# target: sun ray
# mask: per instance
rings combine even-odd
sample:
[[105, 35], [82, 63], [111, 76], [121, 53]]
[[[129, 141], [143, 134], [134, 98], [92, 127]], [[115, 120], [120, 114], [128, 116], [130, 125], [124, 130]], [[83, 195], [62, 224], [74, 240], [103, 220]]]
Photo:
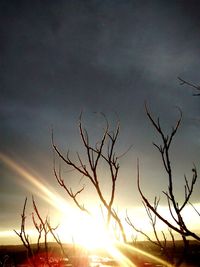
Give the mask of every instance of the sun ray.
[[0, 153], [0, 160], [2, 160], [5, 164], [18, 173], [22, 177], [37, 189], [39, 189], [39, 196], [54, 207], [62, 212], [65, 212], [71, 208], [70, 206], [65, 199], [62, 198], [57, 194], [48, 189], [40, 180], [39, 182], [39, 178], [31, 174], [24, 168], [17, 163], [9, 157], [7, 155]]
[[133, 255], [137, 254], [143, 257], [145, 258], [143, 259], [148, 259], [153, 261], [157, 263], [155, 264], [161, 264], [163, 266], [168, 267], [172, 267], [172, 264], [171, 264], [164, 260], [149, 253], [140, 249], [135, 247], [135, 246], [123, 243], [118, 243], [117, 246], [119, 249], [120, 251], [120, 248], [125, 248], [127, 252]]
[[108, 253], [112, 256], [110, 257], [114, 258], [119, 264], [120, 262], [120, 266], [125, 267], [136, 267], [136, 266], [129, 258], [124, 255], [123, 254], [119, 249], [114, 246], [110, 246], [108, 247], [107, 248]]
[[[102, 247], [104, 247], [111, 257], [115, 260], [120, 263], [120, 266], [127, 267], [134, 267], [136, 266], [129, 257], [123, 255], [121, 248], [125, 248], [129, 253], [133, 255], [137, 254], [168, 267], [171, 267], [171, 265], [163, 260], [133, 246], [127, 244], [117, 243], [114, 244], [114, 239], [106, 230], [103, 223], [99, 220], [98, 216], [93, 216], [86, 214], [75, 213], [75, 209], [72, 209], [67, 201], [54, 192], [48, 189], [39, 179], [39, 177], [34, 176], [21, 166], [5, 154], [0, 153], [0, 159], [8, 166], [15, 171], [38, 190], [40, 197], [41, 197], [64, 215], [60, 219], [66, 218], [62, 221], [63, 227], [60, 228], [59, 235], [64, 236], [64, 226], [67, 230], [72, 231], [72, 236], [78, 244], [82, 245], [89, 249], [96, 245]], [[7, 231], [0, 233], [0, 236], [10, 235]], [[67, 214], [70, 214], [71, 223], [68, 222]]]

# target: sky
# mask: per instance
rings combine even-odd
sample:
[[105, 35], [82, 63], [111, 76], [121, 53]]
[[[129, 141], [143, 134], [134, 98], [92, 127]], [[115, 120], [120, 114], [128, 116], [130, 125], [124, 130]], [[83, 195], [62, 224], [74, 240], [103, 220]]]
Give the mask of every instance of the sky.
[[[90, 0], [28, 1], [0, 0], [0, 120], [0, 232], [16, 229], [20, 227], [20, 216], [26, 195], [31, 206], [31, 196], [34, 195], [41, 210], [50, 212], [55, 200], [48, 201], [51, 195], [63, 197], [70, 208], [75, 206], [56, 182], [53, 172], [53, 156], [51, 142], [51, 129], [53, 129], [55, 142], [64, 153], [68, 150], [72, 153], [83, 152], [78, 129], [78, 121], [81, 111], [83, 115], [83, 124], [88, 130], [91, 140], [98, 140], [104, 126], [104, 119], [99, 115], [102, 111], [106, 116], [112, 129], [120, 120], [120, 134], [117, 147], [118, 153], [123, 153], [131, 145], [131, 149], [120, 161], [120, 170], [117, 187], [115, 207], [123, 211], [141, 206], [141, 200], [136, 185], [136, 167], [137, 157], [140, 161], [141, 184], [145, 193], [152, 201], [155, 195], [162, 197], [164, 203], [165, 198], [161, 192], [167, 187], [167, 179], [158, 153], [151, 143], [159, 140], [145, 112], [144, 103], [146, 102], [154, 117], [159, 117], [164, 129], [169, 132], [180, 116], [177, 107], [182, 110], [183, 118], [171, 150], [177, 200], [184, 197], [184, 173], [190, 178], [194, 162], [199, 172], [200, 144], [200, 98], [193, 96], [194, 90], [188, 86], [181, 86], [177, 78], [180, 77], [195, 84], [199, 84], [200, 24], [199, 16], [200, 6], [199, 1], [180, 1]], [[67, 184], [76, 188], [80, 187], [80, 179], [74, 179], [74, 172], [66, 172], [64, 174]], [[95, 205], [94, 194], [85, 180], [87, 190], [82, 200], [87, 205]], [[109, 187], [102, 167], [101, 178], [104, 192], [109, 193]], [[198, 180], [192, 199], [193, 203], [200, 203]]]

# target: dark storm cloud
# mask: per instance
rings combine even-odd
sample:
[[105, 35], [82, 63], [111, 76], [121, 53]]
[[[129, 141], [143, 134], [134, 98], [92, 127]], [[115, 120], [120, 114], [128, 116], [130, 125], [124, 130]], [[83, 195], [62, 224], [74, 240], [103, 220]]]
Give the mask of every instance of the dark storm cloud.
[[[19, 1], [3, 1], [1, 11], [1, 26], [3, 39], [1, 80], [2, 86], [2, 100], [4, 106], [16, 106], [15, 114], [28, 114], [38, 119], [40, 114], [48, 117], [48, 112], [55, 114], [61, 111], [72, 112], [82, 109], [112, 111], [122, 112], [124, 120], [131, 111], [132, 116], [142, 116], [137, 110], [139, 101], [141, 103], [146, 99], [153, 101], [153, 105], [160, 107], [160, 103], [168, 105], [168, 101], [179, 101], [180, 94], [177, 90], [176, 75], [190, 73], [190, 69], [196, 69], [198, 62], [196, 55], [198, 51], [198, 42], [197, 20], [193, 8], [188, 8], [183, 2], [169, 3], [162, 3], [158, 1], [143, 4], [136, 1], [103, 1], [69, 2], [62, 1], [58, 3], [37, 1], [33, 2]], [[16, 125], [18, 119], [23, 117], [19, 115], [15, 121]], [[19, 121], [18, 124], [24, 124], [24, 121]], [[7, 121], [9, 112], [5, 116]]]
[[4, 94], [10, 98], [9, 91], [12, 97], [19, 101], [19, 104], [39, 106], [52, 105], [61, 105], [65, 104], [72, 108], [77, 105], [90, 107], [94, 109], [97, 105], [103, 109], [110, 104], [115, 104], [122, 90], [125, 102], [132, 97], [133, 102], [147, 93], [147, 97], [153, 93], [153, 98], [155, 93], [151, 91], [149, 81], [160, 82], [159, 87], [169, 79], [175, 79], [177, 71], [182, 72], [182, 66], [188, 65], [188, 59], [193, 63], [195, 51], [190, 49], [192, 44], [184, 45], [185, 38], [188, 34], [191, 24], [188, 29], [183, 28], [184, 17], [177, 13], [177, 7], [172, 5], [165, 5], [162, 12], [162, 5], [157, 2], [153, 4], [139, 5], [128, 1], [123, 4], [119, 1], [115, 4], [100, 4], [99, 2], [84, 4], [79, 0], [76, 4], [63, 2], [56, 5], [51, 3], [47, 5], [36, 1], [35, 5], [24, 4], [14, 6], [10, 4], [6, 18], [4, 17], [5, 52], [3, 54], [4, 75], [2, 79]]

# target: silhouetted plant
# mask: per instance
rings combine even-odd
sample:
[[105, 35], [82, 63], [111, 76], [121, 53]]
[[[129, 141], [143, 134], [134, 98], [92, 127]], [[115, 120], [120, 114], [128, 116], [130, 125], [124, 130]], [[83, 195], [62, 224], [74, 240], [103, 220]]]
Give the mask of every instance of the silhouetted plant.
[[[124, 242], [126, 242], [126, 236], [123, 225], [120, 218], [113, 208], [114, 201], [116, 189], [116, 183], [120, 166], [119, 162], [119, 158], [124, 155], [117, 155], [115, 150], [116, 144], [119, 134], [120, 128], [118, 123], [114, 131], [109, 129], [109, 124], [105, 116], [103, 115], [105, 119], [106, 125], [105, 129], [103, 132], [101, 139], [97, 141], [95, 145], [91, 145], [89, 135], [87, 130], [83, 128], [82, 121], [82, 116], [80, 116], [79, 125], [79, 130], [80, 136], [83, 146], [85, 149], [86, 160], [81, 157], [79, 153], [77, 153], [77, 161], [71, 159], [68, 151], [66, 157], [56, 145], [52, 134], [52, 143], [54, 150], [59, 158], [66, 164], [71, 167], [84, 177], [86, 177], [90, 184], [96, 191], [98, 197], [102, 205], [105, 209], [107, 213], [107, 226], [111, 225], [110, 224], [111, 218], [116, 222], [119, 228]], [[85, 212], [90, 213], [90, 211], [84, 205], [79, 203], [78, 197], [85, 188], [84, 186], [79, 190], [75, 193], [66, 183], [62, 176], [60, 168], [56, 168], [56, 166], [54, 163], [54, 172], [56, 179], [60, 186], [64, 188], [70, 198], [72, 198], [75, 203], [79, 209]], [[99, 169], [100, 161], [102, 161], [108, 168], [110, 175], [111, 186], [111, 190], [109, 200], [106, 200], [106, 198], [101, 187], [100, 180], [100, 176]]]
[[10, 258], [9, 255], [7, 255], [7, 254], [3, 256], [0, 260], [0, 267], [5, 267], [9, 265], [11, 265], [12, 267], [12, 265], [8, 263]]
[[48, 236], [51, 234], [55, 240], [59, 245], [61, 249], [62, 255], [67, 256], [62, 244], [59, 238], [56, 234], [55, 231], [58, 227], [53, 228], [50, 224], [48, 216], [47, 216], [43, 219], [39, 211], [35, 201], [33, 197], [32, 198], [32, 203], [34, 211], [33, 213], [32, 211], [32, 220], [34, 228], [37, 232], [38, 233], [33, 236], [37, 239], [36, 244], [32, 244], [30, 240], [30, 238], [31, 238], [27, 232], [26, 225], [26, 213], [27, 197], [25, 200], [22, 213], [21, 216], [21, 228], [19, 232], [15, 230], [14, 229], [15, 232], [20, 238], [23, 244], [27, 251], [27, 254], [28, 264], [32, 266], [37, 267], [38, 265], [43, 266], [50, 266], [48, 267], [54, 266], [58, 263], [58, 259], [55, 259], [50, 250], [48, 243]]
[[[149, 219], [149, 223], [151, 224], [153, 232], [153, 236], [152, 237], [148, 234], [141, 228], [136, 227], [136, 226], [129, 217], [128, 212], [126, 213], [126, 217], [125, 219], [129, 226], [131, 226], [133, 230], [140, 234], [151, 243], [159, 248], [162, 255], [166, 256], [167, 261], [172, 263], [174, 262], [174, 258], [176, 251], [176, 245], [174, 236], [171, 228], [168, 228], [168, 233], [171, 239], [169, 240], [172, 242], [168, 243], [169, 239], [167, 239], [167, 234], [163, 231], [160, 232], [157, 227], [157, 216], [146, 206], [144, 202], [142, 202], [144, 207], [146, 211], [146, 213]], [[160, 199], [156, 199], [158, 198], [156, 196], [154, 199], [154, 209], [157, 211]], [[137, 240], [135, 240], [134, 244], [136, 244]]]
[[[26, 208], [27, 202], [27, 198], [26, 196], [25, 200], [22, 213], [21, 216], [21, 227], [20, 232], [18, 232], [15, 230], [14, 230], [15, 232], [20, 238], [23, 244], [27, 251], [27, 256], [28, 258], [32, 258], [32, 259], [34, 258], [34, 254], [32, 249], [30, 241], [30, 237], [28, 233], [26, 231]], [[38, 239], [40, 240], [40, 236]], [[38, 246], [39, 248], [39, 243]], [[33, 262], [34, 264], [34, 259]]]
[[[192, 171], [192, 177], [190, 183], [186, 176], [184, 177], [185, 181], [184, 191], [184, 199], [182, 203], [178, 202], [174, 189], [174, 177], [172, 172], [170, 154], [170, 150], [173, 139], [180, 125], [182, 116], [181, 110], [180, 113], [180, 117], [177, 121], [175, 126], [172, 129], [170, 134], [165, 134], [161, 126], [159, 118], [156, 120], [153, 118], [146, 105], [146, 112], [149, 119], [151, 123], [160, 137], [162, 142], [160, 145], [153, 143], [153, 144], [158, 150], [161, 156], [162, 162], [168, 178], [168, 188], [163, 193], [167, 200], [168, 207], [172, 222], [163, 216], [158, 210], [159, 199], [155, 198], [152, 205], [141, 189], [140, 183], [139, 160], [137, 166], [137, 183], [138, 189], [152, 226], [154, 230], [154, 234], [156, 238], [155, 244], [159, 246], [165, 250], [166, 255], [168, 252], [165, 242], [166, 238], [164, 234], [162, 243], [159, 239], [156, 228], [156, 218], [160, 219], [170, 230], [172, 240], [174, 244], [174, 237], [171, 232], [173, 231], [180, 235], [183, 241], [184, 247], [182, 255], [176, 263], [177, 266], [180, 265], [187, 253], [189, 248], [189, 244], [188, 237], [191, 237], [196, 240], [200, 242], [200, 236], [190, 230], [183, 218], [182, 213], [186, 205], [190, 204], [190, 199], [194, 189], [197, 179], [197, 170], [195, 165], [193, 166]], [[148, 240], [152, 241], [150, 237], [145, 233], [141, 230], [136, 228], [127, 215], [127, 222], [137, 231], [143, 234]], [[154, 218], [152, 214], [155, 214]]]

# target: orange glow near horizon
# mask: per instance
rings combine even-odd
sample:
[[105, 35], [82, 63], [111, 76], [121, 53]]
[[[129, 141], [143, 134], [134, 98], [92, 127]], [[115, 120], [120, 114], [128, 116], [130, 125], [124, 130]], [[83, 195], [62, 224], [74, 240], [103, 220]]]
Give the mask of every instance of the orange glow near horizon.
[[[37, 191], [38, 196], [44, 200], [48, 203], [58, 211], [58, 213], [65, 214], [69, 213], [70, 214], [73, 209], [64, 198], [62, 198], [57, 194], [48, 189], [40, 180], [40, 178], [35, 176], [30, 173], [24, 168], [17, 163], [9, 157], [7, 155], [0, 153], [0, 159], [1, 161], [15, 172], [19, 174], [26, 181], [28, 181], [29, 185], [32, 191], [33, 189], [32, 185]], [[16, 238], [13, 238], [17, 235], [11, 230], [10, 231], [6, 229], [6, 231], [1, 231], [0, 233], [0, 237], [4, 243], [9, 244], [10, 244], [8, 240], [6, 240], [6, 234], [9, 239], [10, 239], [12, 243], [17, 243]], [[27, 232], [32, 232], [32, 229], [27, 229]], [[57, 220], [56, 223], [58, 223]]]
[[[62, 198], [49, 189], [40, 181], [39, 177], [34, 176], [9, 157], [1, 153], [0, 154], [0, 160], [14, 171], [16, 172], [38, 190], [38, 195], [51, 205], [57, 210], [59, 214], [56, 219], [61, 223], [56, 231], [62, 243], [73, 242], [83, 246], [89, 250], [97, 248], [103, 248], [115, 259], [120, 262], [120, 265], [126, 267], [135, 267], [136, 265], [129, 259], [122, 254], [115, 244], [115, 237], [110, 235], [104, 226], [104, 222], [100, 213], [95, 213], [95, 209], [93, 216], [89, 215], [71, 207], [66, 200]], [[134, 247], [123, 244], [119, 246], [125, 246], [125, 248], [133, 254], [137, 254], [149, 258], [167, 266], [172, 266], [165, 262], [145, 252]], [[10, 238], [15, 235], [12, 231], [0, 231], [0, 238]], [[187, 214], [191, 213], [191, 207], [186, 210]], [[30, 230], [26, 230], [31, 233], [30, 234], [34, 235], [34, 231]], [[139, 209], [137, 213], [135, 207], [135, 211], [139, 216]], [[163, 212], [168, 209], [164, 208]], [[146, 227], [145, 222], [143, 227]]]
[[[72, 208], [67, 202], [67, 201], [47, 188], [40, 180], [40, 178], [33, 175], [9, 157], [1, 153], [0, 154], [0, 160], [27, 181], [37, 190], [37, 194], [48, 203], [54, 207], [59, 213], [55, 216], [57, 221], [56, 223], [59, 223], [59, 226], [56, 231], [63, 243], [64, 242], [72, 242], [72, 240], [76, 243], [86, 247], [88, 249], [99, 247], [104, 247], [104, 244], [110, 244], [111, 240], [112, 240], [108, 233], [104, 228], [104, 224], [100, 215], [96, 213], [95, 216], [89, 215], [81, 212], [75, 208]], [[2, 231], [0, 234], [1, 238], [9, 237], [9, 238], [13, 239], [15, 234], [11, 231]], [[31, 229], [27, 229], [27, 232], [35, 233]]]

